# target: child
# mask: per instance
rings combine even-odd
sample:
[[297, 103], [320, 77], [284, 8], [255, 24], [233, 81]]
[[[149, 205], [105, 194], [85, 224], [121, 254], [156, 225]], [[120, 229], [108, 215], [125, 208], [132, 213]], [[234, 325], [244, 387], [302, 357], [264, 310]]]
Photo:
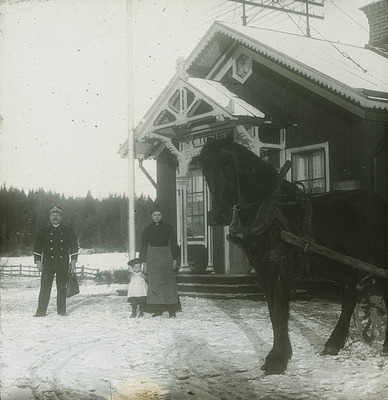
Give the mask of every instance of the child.
[[146, 274], [142, 270], [142, 263], [139, 258], [135, 258], [128, 262], [130, 273], [127, 298], [127, 301], [131, 303], [132, 307], [132, 311], [131, 318], [135, 318], [137, 314], [137, 305], [139, 305], [139, 317], [143, 317], [144, 313], [144, 306], [147, 300], [147, 292], [148, 286], [146, 280]]

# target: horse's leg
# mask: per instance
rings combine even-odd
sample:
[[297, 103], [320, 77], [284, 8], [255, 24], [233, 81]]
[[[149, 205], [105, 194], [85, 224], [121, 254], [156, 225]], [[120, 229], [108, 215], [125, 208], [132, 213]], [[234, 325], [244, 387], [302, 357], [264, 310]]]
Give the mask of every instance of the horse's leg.
[[268, 303], [269, 312], [273, 330], [273, 346], [266, 358], [266, 360], [261, 369], [265, 371], [265, 375], [280, 374], [284, 372], [287, 368], [287, 364], [292, 354], [292, 349], [288, 333], [289, 303], [291, 290], [290, 292], [290, 284], [279, 278], [276, 282], [269, 285], [272, 287], [263, 287]]
[[386, 327], [385, 338], [383, 345], [383, 353], [384, 355], [388, 355], [388, 279], [384, 279], [382, 282], [382, 286], [383, 290], [382, 290], [385, 303], [387, 311], [387, 316], [386, 314], [387, 319], [387, 323]]
[[325, 348], [322, 353], [322, 355], [330, 354], [331, 355], [338, 355], [339, 350], [343, 348], [348, 334], [350, 321], [351, 320], [358, 297], [357, 284], [357, 273], [352, 276], [349, 276], [341, 282], [341, 305], [342, 307], [339, 319], [329, 339], [325, 344]]

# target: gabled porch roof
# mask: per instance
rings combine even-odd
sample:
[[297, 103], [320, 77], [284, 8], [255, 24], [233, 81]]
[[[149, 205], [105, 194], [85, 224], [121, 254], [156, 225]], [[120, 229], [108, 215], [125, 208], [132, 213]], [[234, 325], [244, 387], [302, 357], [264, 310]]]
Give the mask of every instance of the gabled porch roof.
[[[260, 125], [266, 121], [266, 115], [261, 111], [236, 95], [219, 82], [197, 78], [191, 78], [177, 73], [135, 129], [136, 153], [136, 158], [156, 158], [168, 143], [182, 141], [189, 134], [195, 135], [195, 133], [203, 130], [235, 123], [242, 118], [254, 121], [255, 125]], [[122, 157], [126, 157], [127, 147], [126, 141], [120, 148], [119, 152]]]
[[[274, 105], [259, 105], [264, 108], [259, 110], [239, 97], [219, 81], [221, 76], [225, 72], [222, 66], [239, 44], [251, 50], [259, 62], [291, 80], [362, 118], [375, 118], [383, 120], [387, 119], [388, 101], [388, 57], [375, 49], [330, 42], [287, 33], [224, 23], [215, 22], [186, 60], [178, 62], [178, 71], [135, 129], [137, 158], [156, 158], [168, 143], [184, 140], [184, 135], [194, 134], [200, 130], [208, 129], [237, 121], [252, 121], [252, 125], [259, 126], [267, 120], [275, 117], [280, 122], [279, 126], [284, 127], [298, 122]], [[127, 152], [127, 141], [119, 149], [120, 156], [125, 157]]]

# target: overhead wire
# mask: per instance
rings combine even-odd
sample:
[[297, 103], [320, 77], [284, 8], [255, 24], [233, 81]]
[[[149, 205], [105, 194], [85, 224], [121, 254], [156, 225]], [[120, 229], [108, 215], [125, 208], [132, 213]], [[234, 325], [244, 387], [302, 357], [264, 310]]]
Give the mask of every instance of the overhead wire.
[[[284, 10], [291, 21], [296, 25], [297, 29], [301, 31], [302, 33], [303, 35], [304, 33], [298, 24], [296, 24], [296, 23], [290, 14], [285, 10]], [[299, 23], [301, 21], [301, 17], [299, 16], [298, 15], [299, 19]], [[279, 0], [283, 3], [284, 4], [283, 0]], [[303, 9], [302, 7], [301, 9]]]
[[330, 0], [330, 1], [337, 9], [343, 13], [354, 22], [360, 27], [367, 32], [369, 31], [351, 16], [338, 6], [335, 4], [333, 0]]
[[[330, 41], [316, 29], [314, 27], [310, 26], [310, 30], [311, 29], [319, 35], [324, 40], [329, 43], [343, 56], [348, 59], [364, 72], [364, 73], [368, 71], [367, 70], [354, 60], [345, 52], [341, 51], [335, 44]], [[294, 24], [296, 24], [292, 17], [285, 11], [288, 16]], [[302, 20], [301, 16], [298, 16], [300, 21]], [[342, 11], [341, 9], [337, 7], [340, 11]], [[343, 12], [347, 15], [349, 15], [345, 13], [346, 12]], [[298, 29], [300, 29], [298, 25]], [[279, 0], [282, 1], [283, 3], [283, 0]], [[282, 19], [285, 20], [287, 19]], [[277, 24], [279, 23], [278, 21]]]
[[266, 9], [262, 8], [252, 17], [251, 17], [249, 21], [247, 22], [252, 23], [255, 18]]
[[218, 16], [217, 19], [219, 19], [233, 11], [234, 10], [228, 10]]
[[[218, 11], [209, 14], [208, 12], [199, 14], [185, 21], [178, 25], [177, 24], [177, 29], [176, 33], [181, 35], [188, 33], [193, 34], [192, 25], [187, 23], [197, 20], [202, 21], [198, 23], [196, 28], [197, 32], [203, 32], [203, 30], [216, 20], [218, 20], [225, 15], [232, 13], [235, 7], [231, 2], [227, 0], [217, 6], [213, 7], [213, 9], [223, 7], [223, 10], [227, 9], [222, 14]], [[206, 18], [200, 19], [200, 15], [206, 15]], [[226, 5], [226, 7], [222, 6]]]
[[[277, 18], [279, 15], [277, 10], [271, 10], [263, 8], [262, 7], [263, 14], [259, 16], [259, 19], [255, 22], [260, 22], [260, 21], [265, 19], [265, 22], [267, 22]], [[294, 3], [294, 1], [289, 2], [291, 3], [286, 4], [287, 7], [291, 6], [292, 3]], [[272, 15], [274, 15], [270, 18], [268, 17]], [[259, 14], [258, 12], [256, 15]], [[283, 11], [283, 10], [284, 9], [280, 10]], [[253, 17], [256, 18], [256, 17], [257, 16]]]
[[352, 62], [365, 73], [367, 72], [367, 70], [354, 60], [345, 52], [339, 49], [333, 42], [329, 40], [317, 30], [315, 28], [311, 27], [311, 29], [315, 31], [321, 38], [335, 48], [342, 56], [346, 58]]
[[[201, 13], [183, 21], [177, 25], [177, 34], [181, 34], [192, 33], [192, 29], [188, 23], [196, 20], [200, 21], [197, 27], [198, 32], [201, 32], [215, 20], [218, 20], [224, 22], [235, 22], [236, 18], [236, 11], [239, 3], [226, 0], [216, 5], [209, 10]], [[257, 7], [253, 6], [246, 6], [246, 14], [249, 18], [247, 22], [251, 25], [255, 20], [255, 25], [264, 19], [267, 24], [271, 20], [279, 18], [276, 10], [267, 10], [263, 8], [254, 15], [249, 17]], [[284, 3], [285, 7], [290, 7], [294, 2], [293, 0], [289, 3]], [[207, 17], [201, 20], [201, 16], [205, 16]], [[273, 13], [273, 18], [267, 18], [272, 15]], [[258, 20], [256, 19], [258, 15], [260, 15]], [[221, 8], [223, 12], [220, 13]], [[290, 18], [289, 15], [286, 19]], [[279, 24], [279, 21], [275, 22]]]
[[233, 16], [233, 23], [234, 21], [235, 15], [237, 7], [237, 3], [235, 3], [234, 11]]
[[205, 22], [202, 22], [202, 26], [213, 20], [219, 15], [219, 11], [214, 11], [214, 10], [222, 8], [222, 10], [229, 7], [231, 9], [226, 12], [230, 12], [233, 10], [234, 6], [230, 1], [226, 0], [221, 3], [221, 2], [217, 5], [213, 7], [209, 10], [202, 12], [190, 18], [186, 19], [180, 23], [176, 26], [178, 28], [187, 26], [187, 23], [197, 20], [204, 21], [200, 18], [203, 16], [206, 16]]

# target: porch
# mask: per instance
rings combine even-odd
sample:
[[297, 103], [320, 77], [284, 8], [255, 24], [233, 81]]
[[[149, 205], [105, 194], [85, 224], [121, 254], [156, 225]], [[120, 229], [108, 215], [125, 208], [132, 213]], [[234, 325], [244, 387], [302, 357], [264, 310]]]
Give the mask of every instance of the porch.
[[[264, 294], [259, 284], [255, 273], [243, 274], [215, 274], [210, 267], [203, 273], [198, 274], [190, 270], [190, 268], [184, 267], [176, 274], [176, 279], [179, 296], [186, 297], [213, 299], [222, 299], [226, 300], [230, 299], [253, 300], [265, 300]], [[318, 298], [332, 300], [337, 300], [339, 297], [339, 290], [338, 285], [333, 281], [324, 279], [308, 278], [297, 280], [293, 292], [293, 299], [296, 300]], [[127, 290], [116, 290], [120, 296], [127, 296]]]

